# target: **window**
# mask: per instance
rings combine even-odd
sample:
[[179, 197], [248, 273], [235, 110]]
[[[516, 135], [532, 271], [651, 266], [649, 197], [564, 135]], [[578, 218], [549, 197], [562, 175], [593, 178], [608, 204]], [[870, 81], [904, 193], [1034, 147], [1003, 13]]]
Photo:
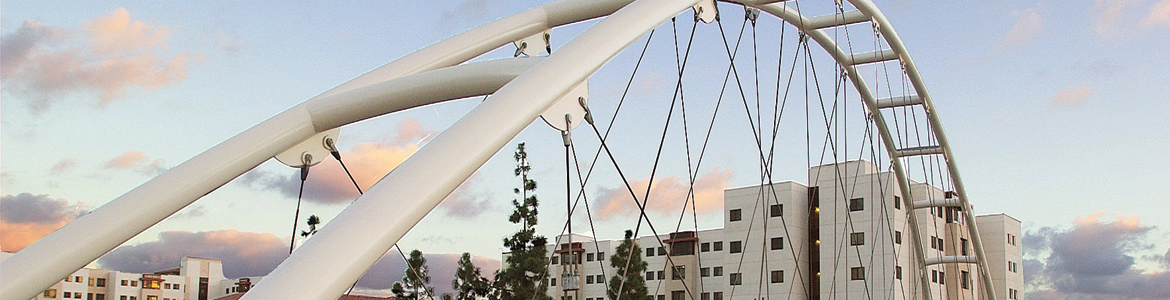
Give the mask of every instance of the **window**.
[[897, 244], [901, 244], [902, 242], [902, 235], [900, 231], [895, 231], [895, 243]]
[[158, 300], [158, 296], [152, 295], [148, 295], [146, 298], [146, 300]]
[[723, 300], [723, 293], [721, 292], [715, 292], [714, 291], [712, 300]]
[[99, 287], [105, 287], [106, 285], [106, 278], [97, 278], [96, 281], [96, 286]]
[[165, 289], [169, 289], [171, 288], [171, 284], [169, 283], [164, 283], [163, 288]]
[[650, 271], [646, 272], [646, 280], [655, 280], [654, 272], [653, 271]]
[[138, 285], [138, 281], [131, 281], [130, 284], [131, 287], [137, 287]]
[[723, 274], [723, 267], [719, 266], [713, 268], [713, 276], [722, 276]]
[[864, 198], [855, 198], [849, 200], [849, 210], [852, 211], [860, 211], [864, 210]]
[[710, 243], [706, 242], [700, 244], [701, 252], [709, 252], [710, 250]]
[[593, 284], [594, 282], [594, 277], [590, 275], [588, 276], [586, 276], [586, 284]]
[[774, 205], [770, 205], [770, 217], [778, 217], [782, 216], [783, 211], [783, 207], [782, 204], [772, 204]]
[[597, 260], [600, 261], [604, 261], [605, 259], [605, 253], [603, 252], [598, 252], [597, 255]]
[[659, 280], [664, 280], [666, 279], [664, 271], [657, 271], [657, 276]]
[[961, 287], [964, 289], [970, 289], [969, 276], [969, 275], [968, 271], [961, 271], [961, 278], [960, 276]]
[[552, 286], [556, 286], [557, 279], [555, 278], [551, 278], [550, 283], [549, 285]]
[[850, 244], [855, 246], [860, 245], [864, 245], [865, 241], [864, 232], [855, 232], [850, 234]]
[[773, 270], [775, 271], [771, 271], [771, 283], [783, 283], [784, 281], [784, 271], [782, 270]]
[[95, 294], [94, 300], [105, 300], [105, 294], [97, 293], [99, 294]]
[[741, 253], [742, 251], [742, 242], [740, 241], [733, 241], [729, 243], [730, 250], [729, 248], [729, 253]]
[[72, 294], [71, 292], [64, 292], [63, 294], [63, 298], [71, 298]]
[[723, 242], [721, 241], [717, 241], [712, 244], [713, 251], [722, 251], [723, 249]]
[[968, 248], [969, 241], [965, 238], [961, 238], [961, 255], [969, 255]]
[[945, 244], [943, 239], [941, 238], [939, 238], [938, 241], [938, 250], [940, 251], [944, 251], [945, 247], [944, 246]]
[[937, 283], [938, 281], [938, 271], [936, 270], [932, 270], [932, 281], [933, 283]]
[[672, 276], [672, 280], [680, 280], [685, 279], [685, 266], [677, 266], [673, 268]]
[[68, 276], [64, 279], [64, 282], [72, 282], [72, 277]]
[[76, 282], [81, 283], [82, 281], [82, 277], [80, 276], [74, 276], [74, 282]]
[[781, 237], [772, 237], [770, 241], [770, 249], [773, 250], [778, 250], [783, 249], [784, 245], [783, 238]]
[[654, 256], [655, 252], [655, 249], [651, 247], [650, 248], [646, 248], [646, 255], [647, 257], [651, 257]]
[[898, 196], [894, 196], [894, 205], [895, 209], [900, 209], [901, 207], [901, 198]]
[[931, 248], [933, 249], [937, 249], [937, 244], [936, 239], [938, 239], [934, 236], [932, 236], [930, 237], [931, 243]]
[[710, 268], [701, 268], [700, 271], [700, 276], [703, 277], [710, 277]]
[[742, 217], [742, 210], [740, 209], [733, 209], [729, 211], [729, 220], [730, 222], [734, 222], [741, 221]]
[[706, 292], [702, 292], [701, 295], [700, 300], [710, 300], [710, 293]]
[[46, 298], [56, 298], [57, 292], [57, 290], [55, 289], [48, 289], [43, 292], [43, 297]]
[[595, 282], [599, 284], [604, 284], [605, 280], [603, 275], [595, 275], [596, 279]]
[[945, 284], [945, 272], [941, 271], [939, 273], [939, 283], [941, 284]]
[[128, 286], [128, 280], [121, 280], [120, 283], [121, 286]]
[[853, 267], [850, 272], [851, 274], [851, 280], [864, 280], [865, 278], [865, 274], [864, 267]]
[[174, 284], [172, 284], [172, 289], [175, 290], [179, 290], [180, 286], [180, 284], [176, 283]]
[[587, 256], [587, 261], [594, 261], [595, 255], [594, 253], [588, 253]]
[[128, 300], [128, 297], [125, 295], [121, 295], [119, 298], [119, 300]]
[[900, 266], [896, 266], [895, 271], [895, 279], [902, 279], [902, 269]]
[[553, 255], [551, 260], [551, 264], [555, 265], [559, 264], [559, 256], [555, 255]]
[[729, 277], [730, 281], [729, 282], [730, 285], [742, 285], [742, 273], [731, 273]]
[[665, 295], [657, 295], [657, 300], [665, 300]]
[[658, 247], [657, 254], [660, 256], [666, 255], [666, 251], [665, 247]]
[[686, 296], [685, 291], [672, 291], [671, 294], [671, 299], [674, 300], [686, 300]]

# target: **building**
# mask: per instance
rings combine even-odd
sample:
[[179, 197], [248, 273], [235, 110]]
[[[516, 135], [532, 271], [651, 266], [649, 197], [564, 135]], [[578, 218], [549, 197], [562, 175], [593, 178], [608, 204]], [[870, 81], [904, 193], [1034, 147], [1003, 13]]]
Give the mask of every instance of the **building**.
[[36, 296], [36, 300], [49, 299], [119, 300], [211, 300], [234, 294], [241, 294], [247, 291], [260, 277], [229, 279], [224, 276], [222, 270], [222, 262], [216, 259], [191, 257], [183, 257], [178, 268], [146, 274], [121, 272], [111, 270], [84, 268], [73, 273]]
[[[653, 300], [748, 300], [777, 299], [922, 299], [919, 263], [912, 244], [907, 212], [892, 173], [879, 171], [875, 165], [864, 160], [812, 167], [809, 171], [811, 186], [789, 181], [767, 185], [732, 188], [724, 191], [724, 228], [666, 233], [635, 238], [649, 270], [643, 275]], [[927, 184], [910, 182], [914, 206], [927, 265], [925, 269], [933, 299], [981, 299], [977, 266], [967, 263], [936, 263], [959, 257], [974, 256], [966, 221], [955, 203], [955, 194]], [[606, 298], [607, 282], [616, 270], [606, 262], [620, 244], [622, 240], [597, 240], [587, 236], [573, 234], [559, 237], [548, 249], [554, 254], [550, 260], [549, 296], [563, 300], [601, 300]], [[998, 299], [1017, 299], [1022, 288], [1020, 222], [1004, 213], [976, 217]]]

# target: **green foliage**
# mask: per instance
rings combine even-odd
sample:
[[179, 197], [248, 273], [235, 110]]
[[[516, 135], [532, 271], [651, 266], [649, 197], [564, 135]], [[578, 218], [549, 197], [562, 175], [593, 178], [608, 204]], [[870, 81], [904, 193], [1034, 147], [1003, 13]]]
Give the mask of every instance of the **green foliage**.
[[445, 300], [472, 300], [488, 296], [490, 289], [490, 284], [488, 280], [481, 276], [481, 269], [475, 266], [472, 261], [469, 253], [465, 252], [460, 258], [455, 275], [455, 279], [452, 282], [452, 288], [458, 293], [454, 299], [445, 299], [452, 295], [444, 294]]
[[615, 254], [610, 257], [611, 266], [615, 268], [615, 275], [610, 278], [607, 293], [608, 298], [612, 300], [650, 300], [643, 275], [648, 265], [642, 258], [640, 247], [632, 238], [633, 233], [628, 230], [625, 233], [625, 238], [617, 249]]
[[[433, 295], [433, 288], [428, 286], [430, 279], [428, 272], [428, 268], [426, 264], [426, 260], [421, 251], [414, 249], [410, 254], [406, 261], [407, 267], [404, 271], [404, 275], [400, 281], [393, 284], [391, 291], [398, 298], [413, 298], [418, 299], [421, 294]], [[408, 295], [413, 292], [413, 296]]]
[[521, 200], [512, 200], [515, 210], [509, 217], [510, 222], [521, 225], [521, 230], [502, 240], [510, 252], [503, 269], [497, 273], [490, 298], [494, 300], [552, 300], [547, 294], [548, 287], [540, 282], [548, 278], [547, 238], [536, 234], [538, 200], [535, 194], [537, 186], [536, 181], [528, 177], [531, 167], [528, 162], [527, 154], [524, 143], [520, 143], [514, 155], [517, 165], [513, 174], [521, 178], [521, 187], [513, 190]]
[[307, 231], [301, 231], [301, 236], [306, 238], [317, 233], [317, 227], [320, 223], [320, 219], [316, 215], [312, 215], [308, 217], [307, 223], [310, 229]]

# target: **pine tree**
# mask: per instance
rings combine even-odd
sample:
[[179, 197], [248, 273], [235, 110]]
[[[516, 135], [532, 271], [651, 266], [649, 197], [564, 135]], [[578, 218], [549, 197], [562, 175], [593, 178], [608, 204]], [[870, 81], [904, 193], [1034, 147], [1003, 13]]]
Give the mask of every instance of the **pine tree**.
[[[632, 238], [633, 233], [629, 230], [625, 231], [625, 238], [617, 249], [615, 254], [610, 257], [611, 266], [615, 268], [615, 275], [610, 278], [607, 294], [608, 298], [612, 300], [650, 300], [644, 278], [643, 274], [647, 268], [648, 264], [642, 260], [640, 247]], [[627, 256], [629, 259], [627, 264]]]
[[320, 219], [316, 215], [312, 215], [307, 219], [307, 223], [309, 227], [309, 231], [301, 231], [301, 236], [306, 238], [317, 233], [317, 225], [320, 224]]
[[406, 261], [407, 267], [401, 281], [394, 284], [391, 291], [399, 298], [404, 298], [409, 289], [414, 293], [413, 298], [419, 299], [421, 294], [425, 294], [429, 295], [433, 294], [433, 288], [429, 287], [430, 278], [428, 274], [428, 268], [426, 264], [426, 260], [421, 251], [414, 249], [410, 254]]
[[510, 251], [510, 255], [506, 260], [504, 269], [497, 273], [491, 298], [501, 300], [552, 300], [547, 294], [548, 287], [540, 282], [548, 278], [547, 238], [536, 234], [538, 201], [535, 192], [537, 186], [536, 181], [528, 177], [531, 167], [528, 162], [527, 154], [524, 143], [519, 143], [514, 155], [517, 165], [513, 174], [521, 178], [521, 188], [514, 188], [513, 192], [519, 196], [521, 200], [513, 200], [515, 211], [509, 216], [509, 221], [522, 226], [520, 230], [511, 236], [504, 239], [504, 244]]
[[481, 269], [473, 264], [470, 254], [465, 251], [459, 260], [454, 280], [452, 280], [452, 287], [457, 294], [453, 300], [472, 300], [487, 296], [489, 292], [490, 287], [487, 279], [481, 276]]

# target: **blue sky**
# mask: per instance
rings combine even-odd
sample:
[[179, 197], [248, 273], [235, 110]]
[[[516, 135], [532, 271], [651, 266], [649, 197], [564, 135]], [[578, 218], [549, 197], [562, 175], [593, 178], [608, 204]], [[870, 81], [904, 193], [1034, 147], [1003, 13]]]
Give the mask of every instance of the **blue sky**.
[[[7, 1], [2, 5], [3, 76], [0, 147], [6, 238], [0, 245], [9, 251], [102, 204], [262, 120], [368, 70], [474, 26], [541, 4], [534, 1], [465, 0], [332, 3], [323, 1], [281, 6], [257, 3], [148, 3]], [[1048, 242], [1103, 228], [1120, 230], [1112, 252], [1075, 254], [1131, 259], [1120, 274], [1165, 274], [1170, 260], [1170, 216], [1163, 201], [1170, 197], [1170, 120], [1170, 42], [1170, 1], [994, 1], [975, 3], [900, 0], [877, 2], [898, 31], [923, 75], [948, 134], [971, 198], [979, 213], [1005, 212], [1025, 222], [1025, 229], [1040, 242], [1032, 255], [1045, 281], [1037, 281], [1035, 295], [1114, 295], [1103, 292], [1061, 288], [1062, 280], [1091, 275], [1061, 271], [1062, 243]], [[287, 240], [296, 193], [287, 193], [294, 170], [271, 160], [130, 241], [127, 245], [165, 245], [164, 232], [188, 233], [215, 242], [254, 236]], [[400, 242], [405, 247], [438, 254], [463, 252], [498, 260], [502, 238], [516, 229], [506, 221], [513, 185], [511, 147], [506, 147]], [[631, 90], [625, 115], [611, 143], [631, 180], [646, 182], [675, 79], [669, 22], [658, 30]], [[361, 183], [368, 185], [480, 101], [465, 100], [373, 119], [343, 128], [340, 145]], [[730, 89], [712, 144], [748, 147], [717, 147], [699, 169], [700, 203], [713, 205], [699, 214], [699, 228], [718, 227], [722, 223], [713, 200], [721, 188], [758, 184], [756, 156], [736, 89]], [[557, 133], [538, 120], [514, 141], [528, 141], [543, 202], [541, 232], [553, 236], [565, 219], [563, 150]], [[684, 80], [693, 140], [700, 137], [712, 107], [727, 60], [715, 23], [697, 27], [693, 71], [700, 77]], [[636, 220], [615, 204], [623, 189], [611, 166], [602, 161], [597, 182], [586, 188], [595, 210], [612, 209], [613, 214], [596, 213], [600, 238], [616, 238]], [[318, 214], [328, 222], [354, 195], [332, 161], [312, 173], [304, 214]], [[590, 79], [590, 93], [599, 115], [607, 123], [643, 42], [642, 38]], [[803, 123], [784, 123], [782, 156], [776, 179], [804, 181]], [[665, 163], [656, 179], [664, 197], [686, 186], [687, 171], [680, 133], [672, 129]], [[779, 28], [775, 19], [760, 21], [760, 54], [776, 58]], [[553, 51], [593, 23], [585, 22], [553, 30]], [[591, 132], [576, 130], [581, 160], [590, 161], [598, 146]], [[732, 36], [741, 22], [738, 6], [724, 6], [723, 30]], [[678, 217], [667, 202], [651, 217], [665, 225]], [[775, 76], [775, 64], [762, 60], [761, 81]], [[506, 46], [478, 60], [510, 57], [513, 48]], [[691, 23], [681, 20], [678, 31], [684, 45]], [[850, 27], [861, 45], [869, 28]], [[788, 28], [785, 60], [791, 59], [793, 36]], [[813, 47], [814, 59], [828, 67], [822, 50]], [[736, 64], [747, 81], [750, 59]], [[808, 11], [830, 9], [809, 0]], [[482, 231], [455, 230], [474, 226]]]

